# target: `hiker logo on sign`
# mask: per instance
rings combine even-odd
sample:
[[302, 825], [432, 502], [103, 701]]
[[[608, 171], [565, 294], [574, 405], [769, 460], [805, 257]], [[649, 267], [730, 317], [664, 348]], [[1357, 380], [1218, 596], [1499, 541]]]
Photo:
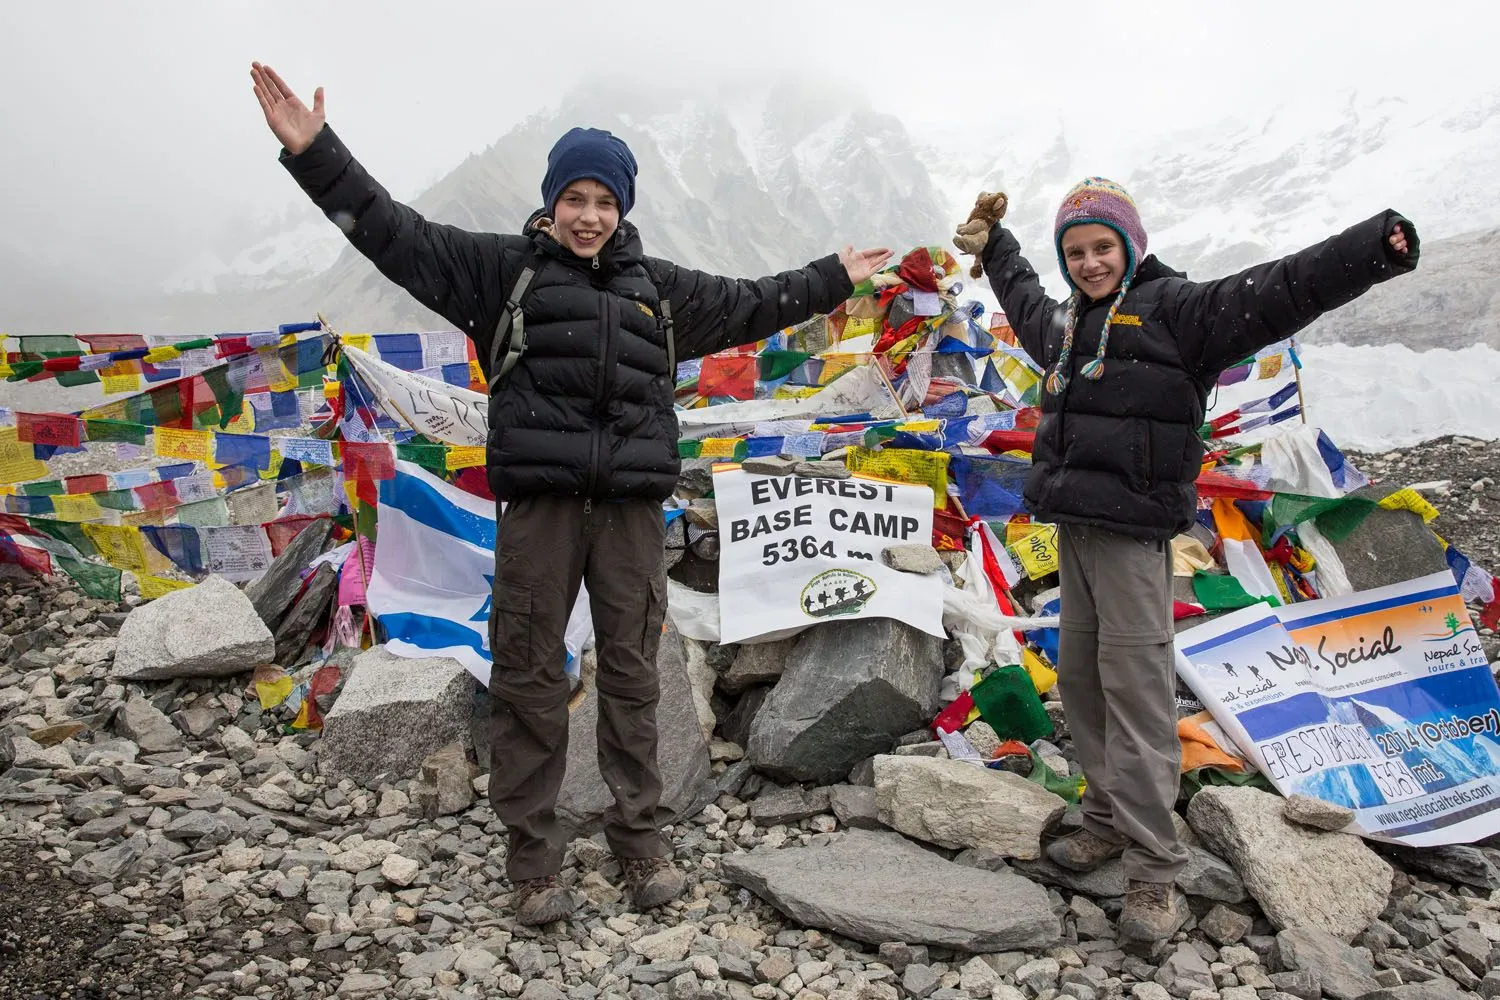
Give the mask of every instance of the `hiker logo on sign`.
[[800, 604], [804, 613], [813, 618], [831, 618], [858, 613], [876, 592], [876, 585], [871, 578], [853, 571], [841, 569], [833, 569], [816, 574], [801, 591]]

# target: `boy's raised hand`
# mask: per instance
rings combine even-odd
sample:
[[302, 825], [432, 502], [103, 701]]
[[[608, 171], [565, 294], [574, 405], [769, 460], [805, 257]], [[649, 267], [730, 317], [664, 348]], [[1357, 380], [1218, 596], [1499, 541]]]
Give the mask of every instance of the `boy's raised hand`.
[[322, 86], [315, 89], [312, 106], [310, 110], [271, 67], [253, 61], [250, 72], [254, 85], [254, 91], [263, 111], [267, 124], [289, 153], [298, 154], [306, 150], [325, 123], [324, 94]]
[[1397, 252], [1404, 255], [1408, 253], [1409, 251], [1406, 235], [1400, 223], [1396, 223], [1391, 234], [1388, 239], [1389, 245]]
[[892, 251], [887, 248], [869, 249], [856, 252], [851, 244], [842, 249], [838, 255], [852, 283], [856, 285], [867, 280], [880, 270], [892, 258]]

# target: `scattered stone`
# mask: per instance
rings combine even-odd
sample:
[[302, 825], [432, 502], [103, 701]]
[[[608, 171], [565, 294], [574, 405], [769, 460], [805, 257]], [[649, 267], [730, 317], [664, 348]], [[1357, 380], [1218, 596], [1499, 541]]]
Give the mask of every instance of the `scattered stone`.
[[324, 563], [319, 565], [305, 585], [305, 589], [282, 619], [274, 632], [275, 662], [288, 667], [304, 662], [303, 654], [314, 631], [328, 619], [339, 584], [339, 572], [330, 564]]
[[797, 464], [797, 460], [776, 456], [767, 456], [763, 457], [748, 457], [741, 464], [743, 471], [750, 474], [783, 476], [792, 474]]
[[111, 676], [122, 679], [138, 680], [201, 676], [223, 677], [245, 672], [272, 659], [275, 641], [248, 598], [233, 583], [218, 576], [210, 576], [196, 586], [174, 591], [133, 609], [120, 631]]
[[805, 791], [798, 786], [761, 793], [750, 805], [750, 818], [762, 826], [793, 825], [803, 820], [830, 810], [830, 790], [825, 787]]
[[1212, 973], [1203, 956], [1188, 941], [1178, 945], [1161, 965], [1154, 977], [1156, 984], [1163, 986], [1172, 996], [1189, 999], [1195, 990], [1213, 990], [1215, 986]]
[[794, 464], [794, 474], [801, 477], [810, 478], [833, 479], [847, 479], [851, 477], [851, 472], [844, 463], [833, 461], [800, 461]]
[[1303, 970], [1314, 974], [1323, 993], [1335, 1000], [1353, 1000], [1380, 987], [1373, 977], [1375, 970], [1370, 952], [1366, 949], [1352, 947], [1326, 931], [1309, 927], [1282, 930], [1276, 937], [1276, 953], [1282, 967], [1289, 970]]
[[649, 962], [677, 962], [685, 959], [698, 935], [698, 928], [689, 922], [651, 935], [640, 938], [630, 944], [629, 948], [632, 953], [642, 956]]
[[466, 747], [461, 743], [455, 742], [427, 756], [421, 764], [419, 780], [412, 785], [411, 801], [415, 802], [422, 816], [430, 820], [464, 811], [473, 803], [475, 796], [472, 779], [477, 770], [468, 761]]
[[[681, 635], [669, 619], [658, 649], [657, 669], [662, 695], [656, 711], [659, 736], [658, 764], [664, 786], [660, 807], [666, 817], [696, 815], [715, 794], [707, 746], [693, 701], [686, 663], [686, 651]], [[615, 802], [599, 773], [597, 743], [598, 693], [592, 690], [570, 717], [567, 765], [556, 811], [570, 837], [588, 836], [602, 829], [604, 814]]]
[[888, 751], [894, 738], [928, 723], [939, 708], [939, 686], [943, 672], [940, 640], [892, 619], [863, 619], [815, 625], [800, 637], [788, 658], [786, 670], [754, 718], [747, 748], [747, 757], [757, 768], [781, 780], [833, 783], [842, 779], [854, 765], [870, 755]]
[[1299, 793], [1286, 798], [1283, 804], [1284, 815], [1289, 820], [1300, 825], [1329, 832], [1341, 830], [1353, 822], [1355, 815], [1352, 809]]
[[[1443, 545], [1417, 514], [1405, 509], [1388, 510], [1376, 507], [1342, 540], [1330, 543], [1342, 561], [1351, 587], [1358, 592], [1420, 578], [1429, 574], [1444, 571], [1447, 566]], [[1349, 495], [1377, 502], [1394, 491], [1391, 486], [1368, 486]]]
[[1076, 931], [1081, 940], [1113, 940], [1116, 936], [1115, 930], [1107, 915], [1099, 906], [1082, 894], [1075, 894], [1069, 905], [1069, 909], [1074, 918]]
[[385, 995], [391, 986], [390, 980], [380, 974], [351, 972], [345, 975], [338, 988], [337, 995], [341, 997], [356, 998], [371, 998]]
[[14, 736], [9, 739], [9, 755], [12, 767], [23, 769], [32, 768], [40, 770], [69, 769], [75, 767], [75, 761], [66, 747], [60, 745], [45, 747], [26, 736]]
[[840, 784], [829, 788], [831, 808], [839, 823], [848, 828], [861, 829], [881, 829], [885, 826], [879, 820], [876, 793], [874, 787]]
[[724, 876], [756, 893], [796, 921], [873, 944], [898, 941], [938, 945], [969, 953], [1048, 947], [1058, 940], [1062, 930], [1043, 889], [1026, 879], [1011, 873], [987, 872], [952, 864], [893, 833], [855, 830], [822, 846], [758, 850], [721, 859]]
[[1276, 928], [1322, 928], [1347, 943], [1385, 909], [1393, 879], [1391, 868], [1352, 834], [1313, 832], [1289, 822], [1283, 815], [1280, 797], [1249, 787], [1208, 787], [1194, 795], [1188, 807], [1188, 821], [1205, 845], [1228, 861]]
[[399, 854], [389, 854], [381, 863], [380, 870], [382, 877], [392, 884], [403, 887], [410, 886], [422, 868], [418, 861], [403, 856]]
[[28, 734], [30, 739], [43, 748], [52, 747], [88, 731], [88, 725], [75, 721], [48, 726], [33, 730]]
[[1232, 904], [1244, 902], [1250, 898], [1238, 873], [1222, 859], [1197, 846], [1187, 845], [1189, 861], [1178, 875], [1175, 883], [1188, 895]]
[[1221, 946], [1235, 944], [1250, 931], [1254, 922], [1252, 917], [1218, 903], [1203, 917], [1199, 919], [1198, 926], [1206, 936]]
[[902, 988], [908, 996], [922, 1000], [932, 994], [938, 987], [940, 979], [930, 966], [921, 964], [912, 964], [907, 967], [902, 976]]
[[337, 701], [325, 717], [319, 756], [324, 772], [333, 777], [348, 777], [366, 786], [383, 773], [403, 778], [415, 773], [424, 757], [455, 741], [467, 744], [475, 681], [458, 661], [445, 657], [412, 659], [399, 657], [378, 646], [359, 655]]
[[302, 590], [303, 582], [301, 574], [324, 549], [333, 527], [331, 520], [317, 520], [309, 523], [293, 538], [273, 561], [264, 575], [246, 587], [245, 594], [268, 629], [276, 629], [289, 608]]
[[240, 728], [234, 725], [228, 725], [221, 730], [218, 737], [220, 745], [228, 756], [237, 764], [243, 764], [253, 759], [258, 752], [258, 747], [255, 741]]
[[1411, 848], [1400, 845], [1382, 845], [1383, 852], [1407, 869], [1422, 872], [1450, 882], [1458, 883], [1489, 891], [1500, 889], [1500, 865], [1490, 859], [1483, 849], [1467, 845], [1450, 845], [1438, 847]]
[[[160, 711], [150, 702], [139, 696], [132, 696], [118, 713], [116, 723], [120, 732], [131, 739], [146, 753], [160, 753], [181, 749], [185, 742], [184, 734], [173, 725], [169, 718]], [[163, 600], [175, 594], [188, 591], [175, 591], [158, 600]]]
[[1039, 858], [1041, 834], [1060, 818], [1066, 807], [1061, 799], [1035, 783], [1005, 771], [992, 770], [961, 762], [933, 758], [884, 755], [875, 758], [875, 787], [878, 815], [881, 822], [907, 835], [949, 848], [986, 848], [1006, 857], [1025, 859]]
[[905, 544], [885, 547], [880, 554], [885, 565], [898, 571], [922, 575], [935, 573], [944, 566], [938, 552], [929, 544]]
[[727, 694], [738, 695], [755, 686], [774, 683], [782, 676], [788, 659], [797, 641], [796, 637], [776, 641], [742, 644], [731, 666], [718, 680], [719, 687]]
[[1366, 994], [1361, 1000], [1469, 1000], [1470, 995], [1450, 979], [1440, 977], [1424, 982], [1407, 984], [1375, 990]]

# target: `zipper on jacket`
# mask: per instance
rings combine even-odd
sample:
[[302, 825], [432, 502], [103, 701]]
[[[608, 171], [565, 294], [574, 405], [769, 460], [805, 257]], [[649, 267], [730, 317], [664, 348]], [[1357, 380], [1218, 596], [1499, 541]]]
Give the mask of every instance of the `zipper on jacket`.
[[597, 254], [591, 258], [591, 269], [597, 272], [600, 268], [599, 258]]
[[599, 292], [601, 303], [601, 330], [598, 374], [596, 379], [594, 403], [594, 415], [598, 424], [591, 433], [590, 461], [587, 494], [590, 498], [594, 495], [601, 477], [601, 439], [604, 433], [603, 423], [608, 414], [608, 400], [612, 374], [615, 334], [618, 317], [615, 297], [601, 288]]

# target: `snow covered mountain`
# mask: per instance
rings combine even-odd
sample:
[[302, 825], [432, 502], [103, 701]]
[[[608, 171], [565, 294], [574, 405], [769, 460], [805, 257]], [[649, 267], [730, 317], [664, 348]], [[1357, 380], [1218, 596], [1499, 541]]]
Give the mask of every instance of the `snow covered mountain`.
[[[1005, 189], [1011, 196], [1010, 224], [1053, 293], [1064, 291], [1050, 248], [1051, 213], [1066, 188], [1088, 173], [1111, 173], [1137, 196], [1155, 253], [1196, 278], [1211, 278], [1301, 248], [1389, 206], [1415, 219], [1424, 238], [1422, 266], [1415, 275], [1383, 287], [1308, 331], [1307, 340], [1459, 347], [1476, 341], [1500, 348], [1500, 293], [1487, 274], [1500, 232], [1500, 90], [1435, 110], [1388, 99], [1319, 96], [1186, 131], [1116, 134], [1068, 131], [1026, 109], [946, 127], [900, 120], [858, 95], [785, 81], [759, 90], [678, 95], [600, 86], [581, 88], [468, 158], [412, 202], [430, 219], [482, 230], [515, 231], [538, 203], [538, 184], [550, 143], [574, 123], [610, 128], [629, 141], [640, 163], [639, 201], [631, 218], [643, 228], [647, 253], [727, 274], [757, 275], [797, 266], [848, 242], [905, 249], [923, 243], [946, 244], [979, 190]], [[341, 329], [391, 329], [446, 327], [345, 246], [336, 228], [308, 209], [245, 247], [216, 247], [185, 263], [150, 300], [122, 306], [118, 321], [161, 330], [263, 326], [279, 317], [324, 313]], [[73, 327], [65, 297], [47, 312], [52, 329]], [[379, 179], [380, 162], [365, 163]]]

